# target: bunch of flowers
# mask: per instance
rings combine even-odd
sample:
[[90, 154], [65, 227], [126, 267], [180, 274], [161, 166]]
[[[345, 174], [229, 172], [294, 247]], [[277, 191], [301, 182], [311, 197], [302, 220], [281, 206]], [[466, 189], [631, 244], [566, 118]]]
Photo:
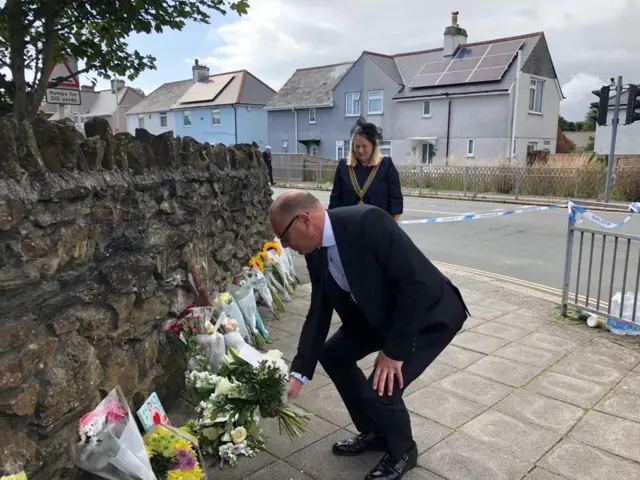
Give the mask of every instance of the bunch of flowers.
[[155, 480], [152, 468], [143, 441], [125, 398], [119, 387], [115, 387], [94, 410], [84, 415], [77, 424], [76, 441], [72, 442], [71, 451], [74, 463], [80, 468], [104, 478], [137, 478], [145, 480]]
[[216, 389], [207, 401], [202, 401], [199, 408], [204, 422], [211, 421], [227, 416], [233, 419], [251, 419], [258, 415], [263, 418], [277, 418], [280, 425], [292, 439], [300, 436], [303, 432], [308, 431], [308, 422], [310, 414], [293, 407], [286, 406], [286, 397], [289, 377], [288, 368], [282, 357], [282, 353], [274, 349], [262, 355], [247, 345], [240, 353], [232, 348], [225, 358], [219, 371]]
[[145, 447], [155, 474], [159, 480], [200, 480], [206, 477], [201, 465], [203, 464], [199, 450], [197, 440], [186, 431], [162, 425], [157, 425], [144, 436]]
[[262, 322], [257, 306], [254, 290], [248, 276], [248, 270], [244, 269], [243, 274], [234, 279], [234, 282], [229, 283], [227, 287], [228, 291], [240, 310], [244, 318], [247, 329], [252, 332], [256, 347], [261, 350], [266, 349], [267, 343], [271, 343], [272, 340]]
[[27, 480], [27, 477], [24, 471], [11, 475], [8, 475], [0, 477], [0, 480]]

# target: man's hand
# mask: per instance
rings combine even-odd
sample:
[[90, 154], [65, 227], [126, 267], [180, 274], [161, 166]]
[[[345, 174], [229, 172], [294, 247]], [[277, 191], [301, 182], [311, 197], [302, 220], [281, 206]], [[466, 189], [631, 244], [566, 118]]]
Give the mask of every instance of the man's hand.
[[290, 401], [295, 400], [299, 396], [303, 383], [295, 377], [290, 377], [288, 387], [288, 392], [287, 396]]
[[388, 394], [392, 396], [394, 385], [394, 379], [397, 379], [399, 384], [400, 388], [404, 388], [402, 370], [403, 361], [394, 361], [388, 357], [380, 350], [375, 362], [374, 367], [373, 389], [378, 391], [379, 396], [383, 396], [386, 387]]

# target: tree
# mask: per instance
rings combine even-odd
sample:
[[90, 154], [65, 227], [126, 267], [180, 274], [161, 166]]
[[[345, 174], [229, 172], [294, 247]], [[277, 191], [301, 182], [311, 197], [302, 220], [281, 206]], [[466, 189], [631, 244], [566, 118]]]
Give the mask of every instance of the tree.
[[598, 110], [594, 108], [590, 108], [586, 114], [585, 115], [585, 119], [583, 123], [583, 131], [595, 131], [596, 129], [596, 121], [590, 116], [598, 114]]
[[[247, 0], [4, 0], [0, 0], [0, 68], [10, 68], [12, 80], [2, 79], [6, 84], [0, 84], [13, 106], [13, 110], [18, 120], [31, 120], [36, 116], [47, 86], [51, 66], [67, 57], [83, 60], [86, 66], [74, 75], [55, 81], [59, 84], [77, 75], [92, 72], [101, 78], [110, 79], [113, 74], [133, 80], [144, 70], [155, 69], [155, 58], [150, 55], [144, 55], [136, 50], [130, 51], [126, 40], [129, 35], [136, 33], [161, 33], [166, 29], [181, 30], [188, 21], [209, 24], [211, 10], [225, 15], [229, 9], [240, 15], [246, 14], [249, 5]], [[27, 78], [27, 72], [32, 73], [32, 79]]]
[[143, 97], [145, 97], [146, 96], [144, 92], [141, 88], [135, 87], [131, 88]]

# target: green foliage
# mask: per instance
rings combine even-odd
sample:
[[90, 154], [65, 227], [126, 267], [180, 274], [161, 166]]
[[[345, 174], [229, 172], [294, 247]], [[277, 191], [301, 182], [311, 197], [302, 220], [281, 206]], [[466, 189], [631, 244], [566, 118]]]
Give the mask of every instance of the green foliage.
[[591, 131], [595, 132], [596, 128], [596, 121], [590, 117], [592, 116], [590, 115], [597, 115], [598, 112], [597, 109], [589, 109], [585, 115], [585, 119], [583, 123], [583, 131]]
[[155, 69], [155, 57], [130, 49], [127, 42], [128, 36], [138, 33], [162, 33], [165, 29], [180, 30], [189, 22], [209, 24], [212, 12], [226, 14], [229, 10], [241, 15], [246, 14], [249, 5], [247, 0], [55, 0], [6, 0], [0, 4], [0, 66], [11, 70], [13, 89], [8, 91], [9, 99], [13, 104], [14, 111], [19, 119], [34, 118], [44, 95], [51, 66], [66, 57], [75, 58], [85, 62], [86, 67], [77, 74], [90, 72], [102, 78], [109, 79], [114, 75], [134, 80], [145, 70]]

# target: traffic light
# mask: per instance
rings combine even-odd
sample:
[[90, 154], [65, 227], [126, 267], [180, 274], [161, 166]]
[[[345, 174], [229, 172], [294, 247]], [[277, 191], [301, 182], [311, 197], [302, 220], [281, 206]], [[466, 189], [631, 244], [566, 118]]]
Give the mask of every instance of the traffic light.
[[607, 117], [611, 86], [604, 86], [599, 90], [595, 90], [591, 92], [596, 96], [599, 97], [599, 102], [590, 103], [590, 107], [593, 109], [597, 109], [597, 114], [589, 116], [600, 126], [605, 126], [607, 123]]
[[640, 86], [631, 84], [628, 89], [628, 94], [626, 110], [626, 114], [625, 125], [628, 125], [640, 120], [640, 114], [635, 111], [640, 108]]

